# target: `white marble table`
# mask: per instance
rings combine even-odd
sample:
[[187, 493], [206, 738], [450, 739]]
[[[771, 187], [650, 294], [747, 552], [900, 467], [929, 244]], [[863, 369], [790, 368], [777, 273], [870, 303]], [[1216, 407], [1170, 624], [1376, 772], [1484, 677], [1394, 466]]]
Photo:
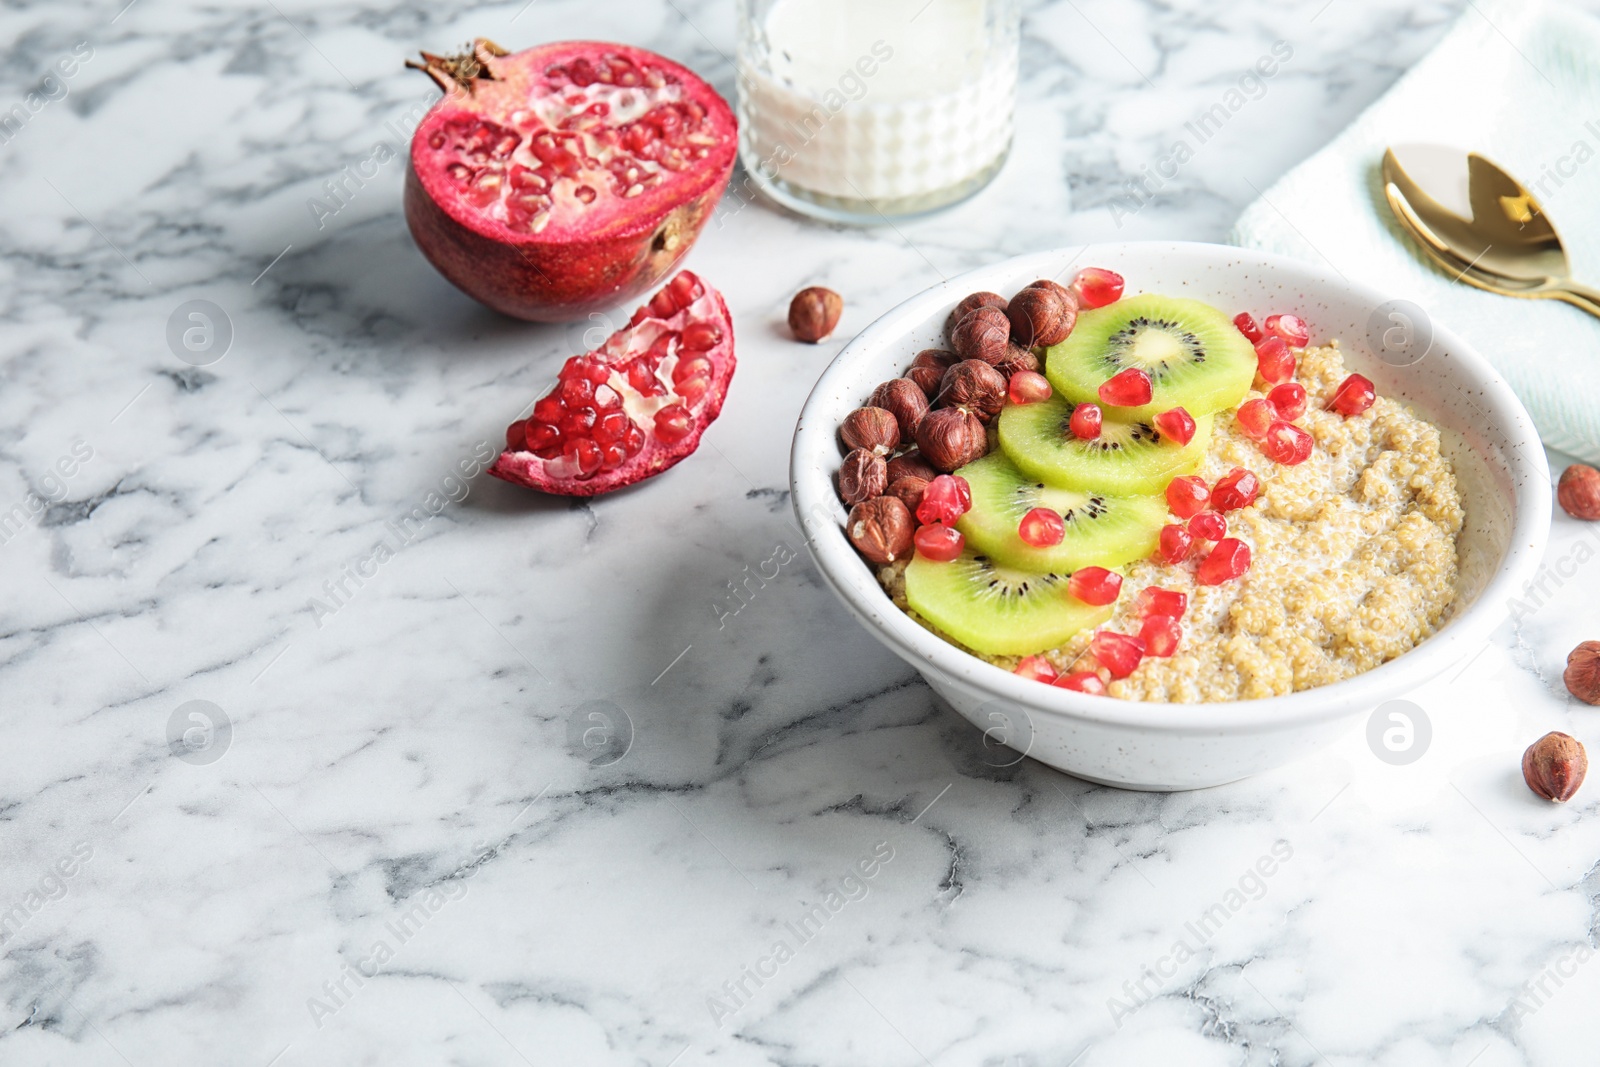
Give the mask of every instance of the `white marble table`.
[[[1062, 0], [1028, 5], [1019, 145], [995, 186], [951, 214], [894, 231], [831, 230], [752, 205], [724, 215], [688, 258], [736, 309], [741, 364], [728, 407], [697, 456], [639, 491], [587, 504], [552, 501], [484, 477], [448, 482], [549, 379], [580, 333], [496, 319], [448, 287], [416, 253], [399, 214], [400, 164], [387, 165], [319, 228], [306, 202], [345, 166], [360, 162], [429, 86], [399, 60], [480, 34], [513, 46], [580, 35], [637, 42], [688, 62], [731, 92], [731, 2], [502, 2], [472, 8], [349, 0], [21, 2], [0, 11], [6, 108], [82, 41], [90, 51], [64, 87], [1, 143], [0, 509], [39, 493], [55, 502], [4, 532], [0, 564], [0, 1064], [55, 1064], [1067, 1065], [1565, 1065], [1594, 1062], [1600, 785], [1560, 808], [1533, 799], [1516, 770], [1521, 747], [1550, 728], [1600, 741], [1600, 714], [1569, 701], [1558, 680], [1566, 649], [1597, 632], [1595, 532], [1557, 515], [1545, 604], [1458, 671], [1411, 695], [1434, 727], [1430, 751], [1408, 767], [1381, 763], [1359, 735], [1282, 771], [1213, 791], [1159, 797], [1090, 787], [1033, 763], [991, 769], [972, 730], [848, 618], [801, 555], [719, 628], [730, 582], [797, 540], [786, 499], [787, 426], [840, 339], [816, 349], [788, 342], [781, 321], [791, 292], [825, 282], [848, 299], [841, 339], [938, 276], [1037, 247], [1114, 237], [1218, 239], [1247, 200], [1355, 116], [1436, 40], [1462, 4], [1384, 5], [1371, 0], [1186, 4]], [[1137, 213], [1111, 208], [1180, 130], [1280, 38], [1295, 48], [1282, 72]], [[163, 335], [171, 312], [191, 298], [219, 304], [234, 329], [228, 356], [203, 370], [176, 361]], [[191, 701], [211, 702], [232, 724], [214, 763], [174, 757], [167, 732]], [[578, 757], [585, 703], [601, 699], [631, 715], [632, 745], [601, 767]], [[395, 556], [358, 583], [342, 576], [433, 492], [449, 498]]]

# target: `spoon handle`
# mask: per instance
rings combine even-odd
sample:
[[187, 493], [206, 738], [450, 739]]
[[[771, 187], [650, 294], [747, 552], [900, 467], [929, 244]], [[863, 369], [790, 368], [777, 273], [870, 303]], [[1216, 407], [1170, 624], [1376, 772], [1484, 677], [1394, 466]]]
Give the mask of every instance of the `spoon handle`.
[[1566, 282], [1557, 293], [1557, 297], [1600, 318], [1600, 290], [1573, 282]]

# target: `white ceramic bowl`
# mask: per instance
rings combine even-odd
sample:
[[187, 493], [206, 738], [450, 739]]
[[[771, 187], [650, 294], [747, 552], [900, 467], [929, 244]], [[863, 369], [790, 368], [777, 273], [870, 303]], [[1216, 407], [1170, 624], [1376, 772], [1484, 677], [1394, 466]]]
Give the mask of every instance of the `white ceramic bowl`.
[[[1093, 245], [1027, 255], [980, 268], [924, 291], [885, 314], [850, 342], [819, 379], [802, 412], [792, 446], [791, 483], [794, 506], [821, 574], [871, 634], [918, 669], [942, 698], [993, 738], [1063, 771], [1104, 784], [1159, 791], [1217, 785], [1284, 764], [1333, 739], [1385, 700], [1400, 696], [1482, 648], [1542, 556], [1549, 528], [1551, 496], [1546, 459], [1530, 418], [1504, 380], [1462, 340], [1435, 322], [1427, 355], [1414, 363], [1374, 353], [1391, 321], [1378, 311], [1392, 296], [1354, 284], [1328, 269], [1284, 257], [1219, 245], [1141, 242]], [[1433, 637], [1388, 664], [1336, 684], [1275, 698], [1199, 705], [1130, 702], [1081, 694], [1019, 678], [948, 645], [895, 607], [842, 532], [846, 514], [833, 485], [841, 459], [837, 426], [882, 381], [900, 375], [921, 348], [942, 347], [942, 324], [959, 299], [980, 289], [1009, 294], [1036, 278], [1070, 279], [1071, 272], [1088, 264], [1116, 270], [1127, 279], [1129, 293], [1152, 292], [1197, 298], [1223, 309], [1291, 310], [1310, 320], [1318, 338], [1340, 338], [1349, 366], [1373, 379], [1380, 394], [1402, 398], [1441, 428], [1462, 492], [1467, 518], [1460, 537], [1461, 581], [1452, 616]]]

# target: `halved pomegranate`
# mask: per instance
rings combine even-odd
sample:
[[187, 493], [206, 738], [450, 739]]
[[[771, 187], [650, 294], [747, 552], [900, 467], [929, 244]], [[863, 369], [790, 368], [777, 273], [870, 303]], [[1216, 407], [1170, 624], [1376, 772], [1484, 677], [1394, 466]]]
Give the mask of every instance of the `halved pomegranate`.
[[673, 466], [695, 450], [706, 427], [718, 416], [736, 364], [731, 318], [721, 295], [688, 271], [680, 272], [597, 350], [566, 360], [555, 386], [535, 403], [530, 417], [508, 426], [506, 449], [488, 470], [496, 477], [550, 493], [589, 497], [638, 482]]
[[548, 44], [513, 54], [482, 38], [456, 57], [424, 54], [423, 68], [447, 93], [421, 121], [412, 141], [404, 199], [406, 220], [421, 251], [448, 280], [476, 299], [506, 314], [537, 321], [566, 321], [631, 300], [666, 276], [693, 244], [728, 182], [736, 150], [736, 121], [717, 91], [689, 70], [654, 53], [622, 45], [583, 41]]

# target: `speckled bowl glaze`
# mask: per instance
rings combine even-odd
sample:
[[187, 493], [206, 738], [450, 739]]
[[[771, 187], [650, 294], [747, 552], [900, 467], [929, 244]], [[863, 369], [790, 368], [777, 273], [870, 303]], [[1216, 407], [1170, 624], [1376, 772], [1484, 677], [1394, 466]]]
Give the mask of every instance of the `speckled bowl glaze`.
[[[1544, 453], [1530, 418], [1507, 384], [1478, 353], [1440, 324], [1416, 321], [1419, 338], [1431, 329], [1431, 345], [1420, 359], [1380, 358], [1392, 295], [1354, 284], [1329, 269], [1288, 258], [1221, 245], [1143, 242], [1094, 245], [1026, 255], [981, 268], [939, 284], [902, 303], [856, 336], [825, 371], [805, 404], [795, 433], [791, 461], [792, 499], [818, 569], [846, 606], [876, 638], [917, 668], [940, 695], [985, 733], [985, 744], [998, 742], [1068, 773], [1104, 784], [1147, 790], [1177, 790], [1222, 784], [1287, 763], [1332, 740], [1385, 700], [1404, 694], [1481, 649], [1541, 559], [1550, 524], [1551, 490]], [[1351, 368], [1371, 377], [1380, 393], [1402, 399], [1440, 427], [1465, 503], [1458, 598], [1445, 625], [1414, 650], [1374, 670], [1335, 684], [1276, 698], [1194, 705], [1131, 702], [1081, 694], [1026, 680], [970, 656], [932, 634], [894, 606], [843, 534], [846, 512], [833, 486], [841, 458], [837, 425], [881, 381], [900, 375], [921, 348], [941, 347], [944, 319], [960, 298], [979, 289], [1009, 294], [1038, 277], [1067, 280], [1088, 264], [1116, 270], [1128, 280], [1128, 293], [1151, 292], [1196, 298], [1228, 310], [1295, 311], [1312, 323], [1316, 339], [1339, 338]], [[998, 764], [1020, 758], [1009, 751], [992, 757]]]

